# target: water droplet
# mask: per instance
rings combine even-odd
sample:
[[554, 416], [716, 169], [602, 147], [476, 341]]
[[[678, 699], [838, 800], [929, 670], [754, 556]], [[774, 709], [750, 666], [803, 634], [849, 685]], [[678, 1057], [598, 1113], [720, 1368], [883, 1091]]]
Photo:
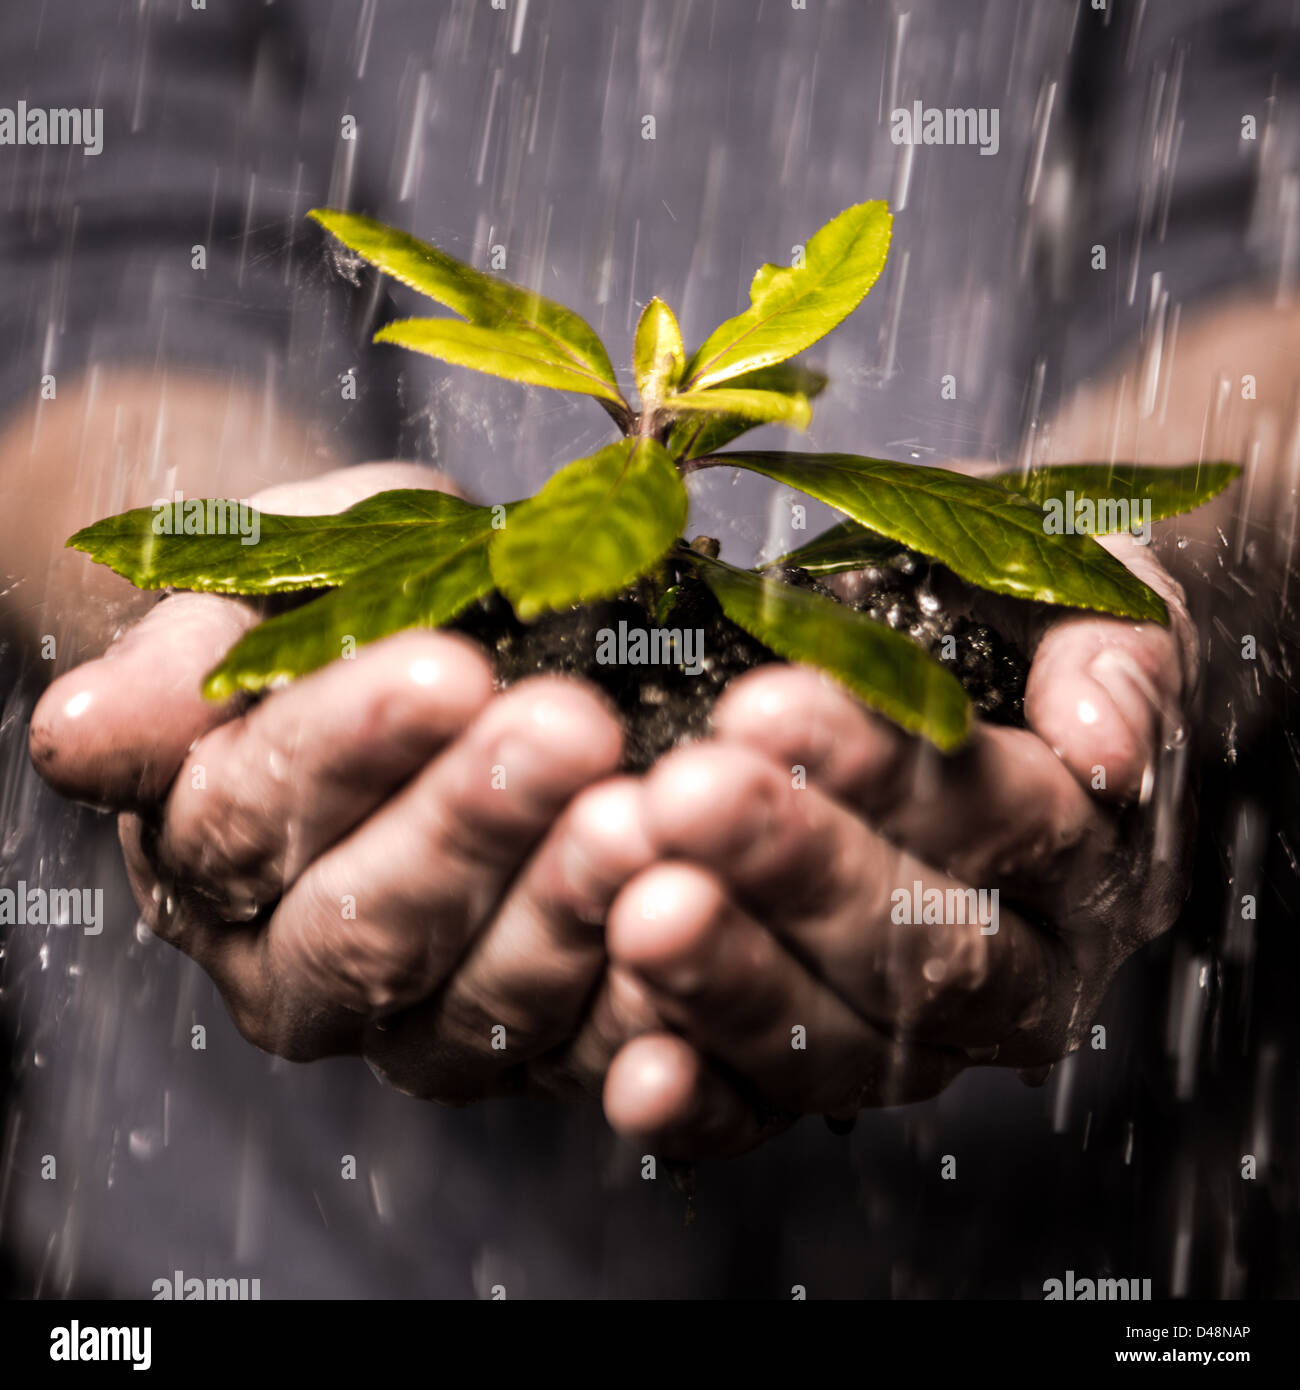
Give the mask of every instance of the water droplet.
[[153, 1127], [146, 1129], [133, 1129], [129, 1135], [129, 1150], [133, 1158], [145, 1161], [153, 1158], [161, 1145], [161, 1136], [159, 1131]]

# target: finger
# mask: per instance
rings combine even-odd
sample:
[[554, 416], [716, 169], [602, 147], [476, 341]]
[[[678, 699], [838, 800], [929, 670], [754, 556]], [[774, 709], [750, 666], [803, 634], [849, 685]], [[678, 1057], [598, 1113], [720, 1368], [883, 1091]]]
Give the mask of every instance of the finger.
[[460, 487], [445, 474], [420, 464], [380, 461], [352, 465], [328, 471], [304, 482], [277, 484], [255, 494], [251, 501], [262, 512], [281, 515], [326, 515], [343, 511], [357, 502], [382, 491], [403, 489], [436, 490], [463, 497]]
[[1114, 829], [1044, 741], [1026, 730], [977, 723], [967, 747], [947, 757], [868, 710], [822, 674], [797, 667], [773, 667], [752, 672], [729, 685], [714, 713], [716, 737], [755, 749], [792, 774], [801, 767], [813, 784], [864, 816], [892, 842], [965, 882], [1011, 889], [1036, 909], [1052, 913], [1114, 843]]
[[[572, 1037], [605, 971], [604, 921], [613, 898], [627, 880], [650, 862], [651, 851], [640, 822], [640, 785], [629, 777], [607, 780], [579, 794], [564, 811], [436, 997], [390, 1017], [366, 1033], [366, 1056], [396, 1088], [412, 1094], [467, 1100], [490, 1091], [502, 1067], [534, 1060]], [[551, 1089], [588, 1090], [591, 1075], [580, 1076], [572, 1062], [569, 1067], [547, 1066]]]
[[50, 685], [33, 712], [28, 743], [32, 759], [43, 778], [65, 796], [116, 809], [154, 804], [170, 785], [194, 740], [233, 716], [242, 705], [237, 699], [219, 704], [204, 699], [200, 692], [202, 678], [257, 619], [252, 606], [210, 594], [175, 594], [156, 606], [101, 657], [62, 675]]
[[[239, 698], [218, 705], [203, 698], [199, 689], [203, 677], [259, 618], [253, 605], [214, 595], [181, 593], [157, 605], [100, 658], [70, 671], [52, 683], [34, 710], [29, 733], [30, 755], [39, 772], [55, 789], [72, 798], [116, 808], [140, 807], [157, 801], [170, 785], [194, 740], [233, 716], [244, 704]], [[259, 508], [284, 514], [323, 514], [342, 510], [374, 492], [392, 488], [453, 488], [441, 474], [414, 465], [372, 464], [329, 472], [309, 482], [274, 486], [252, 499]]]
[[600, 1095], [611, 1063], [625, 1044], [642, 1034], [663, 1031], [664, 1019], [644, 978], [614, 962], [607, 962], [592, 1000], [572, 1039], [565, 1045], [537, 1059], [529, 1068], [540, 1089], [561, 1097], [580, 1098]]
[[526, 859], [570, 798], [590, 783], [613, 773], [620, 761], [622, 737], [618, 721], [593, 692], [577, 682], [556, 676], [526, 680], [492, 701], [466, 733], [363, 824], [316, 860], [285, 895], [267, 941], [277, 974], [300, 980], [303, 988], [368, 1013], [390, 1012], [424, 998], [450, 971]]
[[358, 823], [471, 722], [492, 696], [492, 671], [480, 649], [458, 636], [411, 630], [362, 649], [354, 660], [337, 662], [275, 694], [199, 739], [186, 758], [187, 775], [178, 778], [167, 800], [157, 848], [163, 864], [212, 898], [223, 916], [245, 919], [281, 894], [321, 852]]
[[1156, 760], [1162, 747], [1185, 736], [1185, 705], [1197, 679], [1197, 646], [1182, 591], [1146, 547], [1123, 534], [1098, 540], [1164, 599], [1170, 614], [1170, 626], [1077, 614], [1053, 617], [1039, 636], [1026, 687], [1025, 710], [1027, 724], [1053, 748], [1081, 785], [1106, 802], [1129, 802], [1151, 796]]
[[803, 1113], [854, 1113], [865, 1105], [897, 1104], [930, 1097], [950, 1082], [969, 1061], [957, 1052], [897, 1044], [870, 1025], [820, 982], [767, 930], [732, 902], [716, 876], [695, 865], [658, 864], [637, 877], [619, 896], [610, 914], [609, 947], [612, 959], [643, 976], [663, 1017], [705, 1054], [722, 1060], [778, 1108]]
[[603, 1100], [607, 1120], [616, 1131], [664, 1157], [685, 1159], [732, 1156], [747, 1151], [783, 1125], [782, 1121], [762, 1121], [731, 1084], [707, 1066], [700, 1054], [682, 1039], [664, 1032], [641, 1036], [624, 1046], [613, 1062], [605, 1082]]
[[[1072, 987], [1063, 949], [1055, 939], [1031, 929], [1017, 913], [900, 850], [815, 787], [793, 789], [790, 776], [754, 750], [733, 745], [702, 744], [670, 754], [647, 777], [645, 822], [651, 842], [662, 856], [686, 859], [714, 872], [737, 901], [779, 936], [830, 987], [863, 1016], [891, 1033], [941, 1045], [980, 1046], [999, 1043], [1020, 1032], [1055, 1027], [1059, 1020], [1046, 1009]], [[914, 911], [937, 891], [939, 910]]]
[[243, 1038], [267, 1052], [296, 1061], [312, 1061], [328, 1055], [354, 1054], [359, 1050], [363, 1016], [334, 1002], [304, 993], [294, 980], [277, 976], [267, 954], [268, 931], [260, 924], [233, 925], [219, 918], [206, 900], [159, 878], [154, 855], [145, 846], [145, 823], [132, 812], [119, 816], [119, 831], [129, 880], [144, 924], [160, 938], [189, 957], [212, 979]]

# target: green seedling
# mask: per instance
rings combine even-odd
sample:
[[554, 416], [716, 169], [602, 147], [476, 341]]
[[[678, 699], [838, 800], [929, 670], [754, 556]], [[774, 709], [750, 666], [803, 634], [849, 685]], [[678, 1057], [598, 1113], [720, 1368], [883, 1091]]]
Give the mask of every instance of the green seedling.
[[[903, 548], [922, 553], [973, 585], [1000, 595], [1165, 623], [1164, 602], [1094, 539], [1137, 506], [1149, 521], [1188, 511], [1226, 488], [1239, 470], [1221, 462], [1170, 468], [1084, 464], [975, 478], [949, 470], [842, 453], [725, 451], [725, 447], [758, 424], [805, 429], [825, 377], [791, 360], [847, 319], [885, 268], [893, 219], [885, 202], [850, 206], [813, 235], [795, 266], [762, 265], [752, 280], [749, 306], [687, 353], [675, 315], [659, 297], [649, 300], [636, 328], [633, 357], [638, 409], [624, 397], [602, 340], [576, 312], [362, 215], [321, 209], [310, 215], [351, 252], [452, 312], [450, 316], [399, 320], [379, 329], [376, 339], [513, 381], [592, 397], [611, 418], [621, 437], [559, 469], [533, 497], [491, 507], [419, 489], [384, 492], [333, 516], [261, 516], [259, 543], [245, 546], [238, 534], [158, 534], [157, 509], [141, 508], [95, 523], [68, 541], [139, 586], [258, 596], [328, 590], [250, 630], [204, 680], [204, 693], [213, 700], [266, 689], [321, 667], [350, 648], [414, 626], [443, 626], [495, 589], [522, 621], [636, 589], [653, 615], [667, 612], [683, 582], [707, 585], [726, 616], [781, 657], [826, 669], [869, 706], [947, 751], [960, 747], [971, 729], [971, 703], [953, 672], [909, 637], [820, 592], [785, 582], [789, 566], [820, 576], [876, 564]], [[706, 468], [748, 469], [830, 505], [845, 517], [827, 532], [768, 566], [745, 570], [719, 560], [716, 545], [687, 545], [687, 474]], [[1067, 493], [1089, 500], [1099, 520], [1094, 534], [1064, 534], [1049, 515]]]

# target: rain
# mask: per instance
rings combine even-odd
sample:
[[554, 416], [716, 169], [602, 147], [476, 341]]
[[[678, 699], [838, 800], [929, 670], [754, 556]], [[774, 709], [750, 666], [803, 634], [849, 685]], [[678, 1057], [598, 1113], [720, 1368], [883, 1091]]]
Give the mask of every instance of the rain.
[[[1051, 1279], [1150, 1279], [1157, 1299], [1296, 1297], [1300, 820], [1295, 567], [1300, 484], [1296, 286], [1300, 263], [1300, 18], [1288, 3], [1037, 4], [984, 0], [287, 0], [274, 4], [53, 0], [6, 16], [0, 104], [103, 107], [103, 149], [0, 146], [3, 355], [0, 371], [0, 887], [103, 892], [103, 927], [0, 922], [0, 1275], [13, 1298], [152, 1298], [157, 1279], [250, 1279], [270, 1298], [762, 1298], [1039, 1299]], [[1055, 1063], [1014, 1062], [1015, 1045], [915, 1038], [901, 1012], [872, 1035], [961, 1060], [946, 1084], [900, 1099], [901, 1075], [864, 1071], [857, 1116], [755, 1101], [772, 1134], [737, 1157], [662, 1155], [606, 1122], [599, 1095], [559, 1100], [526, 1083], [468, 1106], [416, 1098], [353, 1045], [295, 1061], [255, 1046], [236, 1027], [240, 993], [155, 934], [192, 891], [165, 884], [141, 907], [118, 844], [118, 812], [150, 830], [161, 794], [58, 793], [60, 749], [38, 771], [29, 748], [33, 711], [45, 688], [133, 628], [153, 602], [63, 544], [79, 526], [175, 494], [243, 498], [350, 464], [394, 459], [432, 466], [471, 501], [512, 502], [614, 436], [592, 400], [471, 372], [370, 341], [380, 326], [428, 307], [305, 219], [316, 206], [364, 212], [579, 312], [603, 339], [626, 395], [637, 319], [653, 295], [673, 306], [689, 349], [745, 306], [756, 267], [790, 264], [819, 225], [864, 199], [887, 199], [895, 217], [887, 268], [859, 310], [800, 359], [830, 377], [806, 435], [764, 425], [751, 447], [853, 453], [992, 474], [1062, 462], [1240, 463], [1242, 477], [1210, 507], [1156, 524], [1153, 556], [1183, 585], [1181, 689], [1149, 689], [1156, 732], [1131, 796], [1101, 794], [1084, 757], [1074, 791], [1115, 840], [1084, 883], [1059, 843], [1059, 890], [1020, 902], [1006, 873], [1001, 913], [1050, 941], [1061, 1017]], [[756, 474], [712, 466], [689, 473], [690, 537], [714, 537], [733, 566], [774, 558], [832, 525], [838, 512]], [[892, 141], [890, 113], [914, 106], [998, 111], [999, 149]], [[289, 858], [318, 810], [288, 747], [245, 777], [286, 787]], [[986, 620], [1033, 651], [1045, 628], [1019, 600], [997, 599]], [[183, 703], [181, 648], [134, 697], [148, 710]], [[831, 993], [889, 992], [902, 966], [883, 949]], [[62, 727], [99, 722], [121, 693], [64, 709]], [[1010, 928], [968, 969], [990, 990]], [[1045, 1036], [1051, 1010], [1022, 999], [1019, 1034]], [[951, 801], [931, 820], [978, 826], [980, 807]], [[1037, 750], [1070, 759], [1083, 715]], [[939, 762], [923, 752], [906, 764], [920, 799]], [[954, 988], [939, 959], [917, 967], [935, 997]], [[257, 900], [226, 918], [232, 934], [258, 931]], [[920, 611], [933, 620], [947, 591], [923, 586]], [[959, 843], [938, 870], [975, 862]]]

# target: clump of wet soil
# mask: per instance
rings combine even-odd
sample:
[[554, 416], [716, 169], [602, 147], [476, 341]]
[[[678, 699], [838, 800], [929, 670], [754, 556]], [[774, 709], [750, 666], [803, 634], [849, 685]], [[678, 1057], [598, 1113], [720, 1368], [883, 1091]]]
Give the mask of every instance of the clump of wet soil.
[[[452, 626], [482, 643], [493, 657], [503, 686], [546, 671], [580, 676], [602, 689], [620, 711], [628, 731], [624, 765], [631, 771], [643, 771], [672, 746], [708, 735], [713, 705], [728, 682], [752, 668], [783, 659], [725, 617], [708, 587], [688, 576], [681, 579], [676, 603], [660, 623], [639, 591], [632, 590], [616, 598], [547, 615], [529, 624], [519, 622], [507, 601], [496, 593], [468, 609]], [[978, 715], [993, 722], [1022, 726], [1027, 660], [1007, 638], [966, 615], [947, 611], [930, 588], [931, 562], [904, 551], [886, 563], [864, 572], [851, 606], [909, 635], [938, 658], [947, 636], [955, 639], [955, 654], [947, 663], [965, 688]], [[618, 632], [622, 622], [628, 634], [657, 628], [700, 629], [703, 635], [699, 674], [671, 665], [603, 664], [597, 657], [604, 631]], [[823, 582], [798, 569], [768, 570], [773, 577], [845, 601]]]

